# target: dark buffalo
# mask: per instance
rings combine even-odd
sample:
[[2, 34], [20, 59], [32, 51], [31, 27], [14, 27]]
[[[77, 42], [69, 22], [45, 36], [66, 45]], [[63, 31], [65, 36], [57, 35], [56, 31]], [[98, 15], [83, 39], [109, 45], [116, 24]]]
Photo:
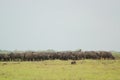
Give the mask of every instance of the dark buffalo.
[[76, 61], [72, 61], [71, 64], [76, 64]]

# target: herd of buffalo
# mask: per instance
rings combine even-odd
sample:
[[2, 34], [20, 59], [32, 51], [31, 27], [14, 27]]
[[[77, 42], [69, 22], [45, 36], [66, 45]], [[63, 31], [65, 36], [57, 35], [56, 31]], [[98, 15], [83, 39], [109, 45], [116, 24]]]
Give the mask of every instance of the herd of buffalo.
[[53, 60], [57, 59], [64, 60], [74, 60], [89, 59], [115, 59], [115, 58], [112, 54], [111, 52], [103, 51], [66, 51], [52, 52], [39, 52], [27, 51], [25, 52], [12, 52], [5, 54], [4, 53], [2, 54], [1, 52], [0, 57], [0, 61], [36, 61], [49, 60]]

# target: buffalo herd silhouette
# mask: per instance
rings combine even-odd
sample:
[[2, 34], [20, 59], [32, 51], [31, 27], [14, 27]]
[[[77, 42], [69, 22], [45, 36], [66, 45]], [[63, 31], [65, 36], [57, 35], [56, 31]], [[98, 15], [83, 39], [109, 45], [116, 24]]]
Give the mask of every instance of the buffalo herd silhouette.
[[[49, 60], [53, 60], [57, 59], [62, 60], [75, 60], [90, 59], [115, 59], [115, 58], [112, 54], [111, 52], [105, 51], [66, 51], [50, 52], [37, 52], [31, 51], [28, 51], [24, 52], [10, 52], [6, 54], [2, 53], [0, 55], [0, 61], [38, 61]], [[71, 63], [73, 64], [76, 62]]]

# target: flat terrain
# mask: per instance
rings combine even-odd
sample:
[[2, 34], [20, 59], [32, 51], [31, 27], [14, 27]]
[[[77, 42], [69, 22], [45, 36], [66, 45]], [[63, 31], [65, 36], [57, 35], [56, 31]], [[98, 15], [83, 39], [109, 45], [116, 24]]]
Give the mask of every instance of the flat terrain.
[[31, 62], [0, 62], [0, 80], [120, 80], [120, 60], [81, 60], [75, 61], [78, 63], [76, 64], [72, 64], [71, 66], [71, 60], [66, 61], [56, 60], [45, 60], [47, 61]]

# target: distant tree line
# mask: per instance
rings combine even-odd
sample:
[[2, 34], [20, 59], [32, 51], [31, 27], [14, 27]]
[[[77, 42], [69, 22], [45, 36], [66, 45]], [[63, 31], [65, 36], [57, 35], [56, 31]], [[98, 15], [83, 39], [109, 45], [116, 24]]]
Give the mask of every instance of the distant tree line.
[[0, 53], [0, 61], [36, 61], [49, 60], [53, 60], [57, 59], [62, 60], [74, 60], [89, 59], [115, 59], [115, 58], [112, 54], [111, 52], [103, 51], [83, 51], [80, 50], [76, 51], [60, 51], [56, 52], [56, 51], [51, 52], [53, 51], [47, 52], [37, 52], [33, 51], [17, 52], [10, 52], [6, 54], [4, 53]]

